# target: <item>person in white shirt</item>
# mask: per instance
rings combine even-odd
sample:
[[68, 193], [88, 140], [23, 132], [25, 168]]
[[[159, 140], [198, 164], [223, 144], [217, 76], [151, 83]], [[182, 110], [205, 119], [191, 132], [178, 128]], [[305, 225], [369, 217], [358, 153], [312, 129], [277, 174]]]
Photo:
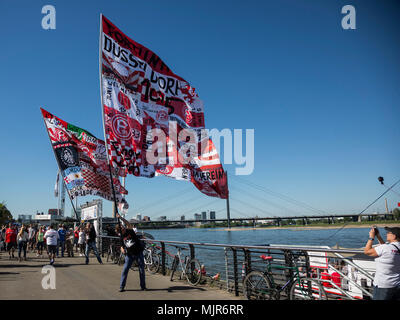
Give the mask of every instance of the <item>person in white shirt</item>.
[[[369, 234], [369, 238], [365, 248], [364, 249], [364, 253], [369, 256], [375, 257], [376, 267], [376, 271], [373, 284], [374, 283], [373, 300], [400, 300], [400, 227], [385, 227], [387, 240], [386, 244], [380, 235], [378, 228], [375, 227], [370, 230]], [[376, 247], [372, 247], [375, 236], [376, 236], [380, 244]]]
[[85, 232], [83, 227], [80, 227], [79, 232], [79, 236], [78, 243], [80, 250], [80, 256], [84, 256], [85, 248], [86, 237]]
[[53, 264], [54, 264], [55, 257], [57, 252], [57, 245], [59, 237], [59, 235], [57, 231], [56, 230], [55, 231], [53, 226], [50, 226], [49, 230], [45, 233], [44, 237], [46, 240], [47, 247], [50, 261], [51, 266]]

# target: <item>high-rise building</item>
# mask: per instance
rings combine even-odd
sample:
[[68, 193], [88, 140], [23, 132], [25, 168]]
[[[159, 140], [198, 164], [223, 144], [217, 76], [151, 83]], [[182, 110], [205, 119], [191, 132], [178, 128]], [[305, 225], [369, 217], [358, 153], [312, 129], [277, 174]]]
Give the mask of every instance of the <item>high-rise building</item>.
[[194, 216], [194, 220], [201, 220], [201, 216], [202, 218], [201, 214], [199, 214], [195, 213]]
[[182, 215], [180, 219], [181, 221], [185, 221], [185, 215]]
[[215, 220], [216, 218], [216, 212], [214, 211], [210, 211], [210, 220]]
[[203, 220], [207, 220], [207, 212], [205, 211], [204, 210], [201, 214], [201, 219]]

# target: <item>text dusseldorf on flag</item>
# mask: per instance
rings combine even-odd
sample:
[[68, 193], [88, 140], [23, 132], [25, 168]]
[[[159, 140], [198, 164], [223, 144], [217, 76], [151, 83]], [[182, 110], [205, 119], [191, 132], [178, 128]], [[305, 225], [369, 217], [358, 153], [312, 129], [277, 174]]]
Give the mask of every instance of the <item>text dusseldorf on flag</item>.
[[228, 198], [228, 189], [226, 175], [220, 161], [217, 150], [205, 130], [203, 104], [194, 90], [187, 81], [172, 72], [156, 54], [127, 36], [102, 15], [100, 36], [101, 86], [105, 135], [109, 158], [111, 165], [120, 170], [119, 175], [130, 173], [136, 176], [151, 177], [162, 175], [181, 180], [191, 181], [200, 191], [209, 196]]
[[[73, 199], [78, 196], [94, 195], [102, 197], [108, 200], [114, 199], [112, 190], [109, 167], [107, 160], [106, 148], [103, 140], [98, 139], [85, 130], [64, 121], [41, 108], [42, 114], [57, 161], [70, 197]], [[120, 183], [118, 177], [114, 176], [113, 180], [115, 188], [116, 196], [118, 202], [123, 202], [122, 198], [122, 194], [127, 194], [126, 190]]]

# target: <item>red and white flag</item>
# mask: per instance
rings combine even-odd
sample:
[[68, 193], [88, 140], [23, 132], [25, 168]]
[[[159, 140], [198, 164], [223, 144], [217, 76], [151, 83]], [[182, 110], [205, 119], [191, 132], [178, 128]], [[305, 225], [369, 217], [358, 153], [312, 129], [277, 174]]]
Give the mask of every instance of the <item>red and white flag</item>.
[[109, 159], [112, 166], [119, 170], [120, 175], [132, 174], [138, 176], [151, 178], [157, 175], [163, 175], [176, 179], [190, 181], [203, 193], [209, 196], [224, 198], [228, 198], [228, 190], [226, 174], [222, 166], [216, 149], [205, 129], [203, 104], [192, 86], [181, 77], [173, 73], [163, 61], [155, 53], [128, 37], [105, 17], [101, 15], [100, 46], [101, 90], [105, 136]]
[[[51, 144], [54, 151], [59, 168], [59, 172], [62, 176], [70, 198], [73, 199], [78, 196], [94, 195], [103, 197], [108, 200], [114, 200], [106, 151], [105, 144], [103, 140], [98, 139], [85, 130], [64, 121], [41, 108], [42, 113], [45, 125], [48, 132]], [[113, 180], [117, 201], [122, 203], [122, 195], [128, 193], [126, 189], [120, 184], [118, 177], [114, 173]], [[58, 186], [58, 176], [57, 178], [56, 186]], [[58, 187], [56, 191], [58, 194]]]

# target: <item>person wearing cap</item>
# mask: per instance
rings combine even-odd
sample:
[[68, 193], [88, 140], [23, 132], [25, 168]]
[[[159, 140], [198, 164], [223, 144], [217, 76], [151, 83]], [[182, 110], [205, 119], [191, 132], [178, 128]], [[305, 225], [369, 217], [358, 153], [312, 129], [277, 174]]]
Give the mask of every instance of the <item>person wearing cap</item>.
[[[384, 227], [387, 232], [386, 236], [387, 242], [385, 243], [380, 234], [378, 228], [374, 227], [369, 231], [369, 238], [363, 252], [368, 256], [375, 257], [376, 269], [374, 280], [373, 300], [400, 300], [400, 227]], [[372, 246], [376, 235], [380, 245], [373, 247]]]

